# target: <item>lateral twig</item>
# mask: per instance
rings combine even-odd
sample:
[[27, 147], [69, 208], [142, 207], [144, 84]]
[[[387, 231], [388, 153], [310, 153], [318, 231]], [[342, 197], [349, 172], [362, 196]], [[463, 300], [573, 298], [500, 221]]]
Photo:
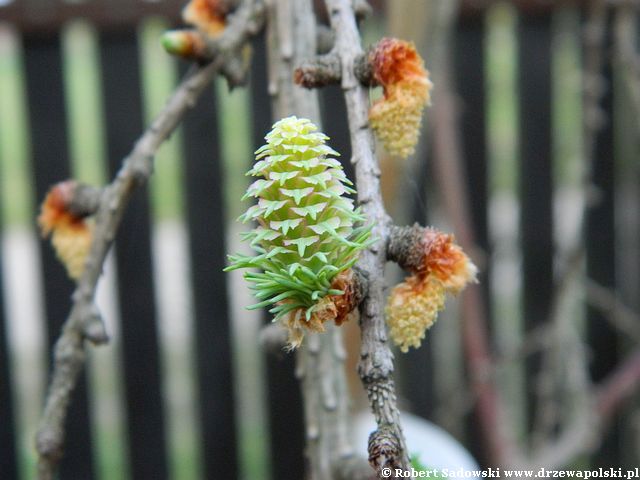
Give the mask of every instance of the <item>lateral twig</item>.
[[620, 364], [609, 376], [604, 379], [600, 385], [596, 388], [595, 401], [596, 410], [602, 419], [606, 421], [621, 403], [633, 393], [640, 385], [640, 348], [638, 348], [624, 359]]

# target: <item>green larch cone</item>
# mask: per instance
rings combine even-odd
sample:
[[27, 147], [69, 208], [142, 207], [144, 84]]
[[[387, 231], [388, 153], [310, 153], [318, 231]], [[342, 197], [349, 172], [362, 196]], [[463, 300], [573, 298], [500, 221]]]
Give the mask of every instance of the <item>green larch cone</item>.
[[285, 318], [284, 325], [290, 329], [290, 344], [295, 347], [302, 341], [302, 327], [317, 331], [322, 331], [322, 324], [327, 318], [327, 304], [330, 299], [345, 294], [335, 286], [341, 284], [336, 277], [351, 268], [357, 260], [359, 252], [369, 245], [371, 226], [362, 226], [365, 219], [358, 209], [354, 209], [354, 201], [344, 195], [355, 193], [340, 164], [334, 157], [340, 155], [324, 143], [328, 138], [309, 120], [293, 116], [279, 120], [265, 138], [268, 143], [256, 151], [256, 162], [247, 175], [262, 177], [250, 185], [243, 199], [257, 197], [257, 203], [249, 208], [239, 219], [243, 222], [255, 221], [259, 226], [243, 236], [257, 252], [256, 256], [230, 255], [230, 265], [226, 270], [242, 268], [258, 269], [244, 274], [260, 302], [247, 308], [254, 309], [270, 306], [275, 319]]

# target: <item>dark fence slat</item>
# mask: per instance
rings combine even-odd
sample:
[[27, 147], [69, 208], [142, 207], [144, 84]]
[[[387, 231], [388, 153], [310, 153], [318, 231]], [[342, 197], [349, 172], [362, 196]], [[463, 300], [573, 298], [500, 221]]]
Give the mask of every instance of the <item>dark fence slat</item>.
[[404, 408], [425, 419], [434, 420], [433, 416], [436, 405], [436, 398], [434, 384], [434, 352], [432, 343], [428, 336], [419, 349], [411, 349], [406, 353], [399, 354], [396, 358], [397, 368], [398, 387], [402, 398], [409, 403]]
[[220, 143], [214, 90], [210, 89], [200, 100], [184, 121], [184, 137], [186, 176], [186, 205], [189, 236], [195, 319], [195, 333], [200, 420], [205, 477], [212, 480], [217, 478], [234, 479], [238, 477], [238, 465], [236, 437], [235, 404], [233, 384], [230, 319], [227, 298], [227, 275], [223, 271], [226, 256], [225, 239], [225, 209], [222, 184], [224, 178], [221, 166]]
[[351, 149], [347, 119], [346, 105], [344, 99], [344, 94], [339, 86], [332, 85], [319, 90], [320, 95], [319, 98], [320, 101], [323, 130], [330, 138], [328, 142], [332, 147], [342, 155], [339, 158], [344, 168], [346, 174], [348, 178], [355, 182], [355, 175], [353, 166], [351, 163]]
[[[66, 122], [60, 36], [55, 35], [28, 35], [23, 38], [24, 56], [32, 157], [35, 184], [36, 204], [41, 202], [49, 189], [54, 183], [68, 179], [70, 175], [69, 169]], [[62, 478], [93, 478], [94, 471], [92, 459], [92, 437], [85, 376], [82, 375], [74, 393], [72, 406], [73, 412], [67, 419], [67, 435], [66, 452], [59, 471]], [[45, 309], [47, 317], [48, 358], [51, 358], [52, 349], [70, 309], [70, 296], [73, 290], [73, 285], [49, 244], [40, 244], [40, 253], [44, 283]]]
[[[156, 316], [151, 260], [150, 221], [148, 191], [144, 188], [135, 192], [119, 230], [116, 247], [116, 258], [118, 273], [118, 290], [120, 305], [124, 378], [127, 418], [129, 456], [132, 478], [167, 479], [167, 456]], [[112, 176], [118, 170], [124, 157], [128, 154], [143, 128], [143, 122], [137, 39], [135, 30], [124, 28], [121, 32], [99, 33], [101, 57], [103, 91], [109, 163]]]
[[[617, 62], [613, 65], [614, 91], [614, 123], [612, 127], [615, 138], [615, 177], [612, 191], [616, 190], [615, 199], [615, 212], [617, 229], [610, 245], [616, 246], [615, 285], [615, 292], [623, 302], [636, 312], [640, 311], [640, 164], [638, 160], [640, 153], [637, 128], [630, 127], [637, 121], [637, 109], [628, 107], [633, 104], [633, 82], [627, 82], [623, 80], [627, 74], [627, 64]], [[615, 442], [620, 446], [619, 464], [624, 470], [640, 465], [640, 448], [624, 448], [625, 445], [633, 445], [638, 433], [637, 424], [626, 419], [634, 417], [640, 409], [640, 396], [637, 392], [633, 398], [629, 400], [616, 422], [620, 430]], [[618, 340], [619, 351], [617, 353], [622, 358], [637, 344], [636, 340], [623, 335]], [[636, 25], [640, 17], [636, 14], [632, 14]], [[611, 290], [614, 285], [608, 285]]]
[[[586, 229], [586, 266], [588, 278], [606, 288], [615, 289], [615, 204], [614, 199], [616, 150], [614, 146], [614, 101], [612, 63], [612, 58], [607, 54], [602, 75], [605, 90], [600, 105], [604, 123], [596, 135], [593, 156], [592, 185], [596, 188], [597, 196], [594, 205], [588, 210]], [[587, 311], [587, 330], [592, 359], [590, 371], [594, 380], [599, 381], [608, 374], [620, 359], [620, 353], [617, 347], [619, 338], [615, 328], [609, 323], [601, 311], [588, 306]], [[606, 437], [601, 446], [598, 455], [593, 458], [593, 466], [604, 467], [619, 467], [621, 459], [621, 432], [619, 426], [620, 416], [614, 419]], [[608, 22], [608, 33], [605, 45], [612, 48], [612, 24]]]
[[427, 192], [430, 192], [433, 181], [433, 171], [431, 162], [432, 154], [432, 144], [431, 139], [432, 129], [428, 126], [429, 119], [428, 112], [425, 117], [421, 135], [423, 140], [419, 141], [416, 151], [416, 168], [406, 174], [404, 181], [407, 185], [411, 187], [412, 202], [406, 202], [407, 214], [407, 224], [417, 222], [422, 225], [429, 225], [429, 200]]
[[[40, 204], [51, 186], [70, 177], [67, 142], [66, 113], [63, 90], [61, 48], [59, 35], [36, 36], [24, 37], [25, 63], [32, 158], [36, 191], [36, 205]], [[50, 321], [48, 335], [48, 345], [53, 346], [70, 306], [70, 296], [74, 284], [67, 276], [64, 268], [56, 258], [52, 248], [43, 242], [42, 247], [43, 270], [45, 278], [46, 310]]]
[[[484, 16], [479, 15], [474, 17], [464, 17], [460, 19], [456, 30], [454, 64], [455, 86], [460, 98], [460, 120], [461, 138], [468, 199], [475, 244], [485, 254], [484, 258], [475, 258], [479, 263], [480, 272], [478, 276], [486, 313], [490, 319], [490, 280], [489, 262], [484, 260], [489, 259], [488, 218], [488, 181], [486, 112], [485, 67], [486, 57], [484, 53], [485, 23]], [[487, 458], [486, 445], [480, 430], [476, 412], [471, 412], [467, 424], [468, 445], [475, 456], [481, 461]]]
[[[518, 28], [519, 88], [520, 115], [519, 119], [520, 159], [519, 183], [521, 212], [520, 225], [522, 256], [522, 295], [525, 330], [530, 331], [549, 319], [553, 274], [552, 201], [551, 86], [551, 14], [536, 16], [521, 16]], [[526, 363], [527, 377], [527, 399], [536, 398], [536, 374], [539, 364], [539, 355], [531, 355]], [[533, 415], [528, 418], [533, 422]]]
[[14, 413], [12, 379], [8, 340], [7, 336], [8, 326], [8, 320], [4, 314], [3, 275], [2, 276], [3, 264], [2, 254], [0, 252], [0, 411], [3, 419], [0, 423], [0, 451], [3, 453], [0, 456], [0, 472], [2, 472], [2, 478], [8, 480], [17, 480], [18, 476], [16, 442], [15, 420]]
[[[282, 354], [279, 359], [269, 354], [266, 356], [268, 416], [270, 432], [270, 443], [271, 479], [276, 480], [298, 480], [304, 477], [304, 427], [301, 395], [298, 383], [294, 376], [295, 366], [294, 354]], [[267, 89], [266, 62], [266, 55], [264, 37], [262, 36], [254, 42], [255, 53], [253, 57], [251, 80], [252, 103], [253, 107], [252, 125], [255, 149], [264, 144], [264, 137], [273, 123], [271, 116], [270, 99]], [[265, 322], [270, 322], [272, 317], [265, 312]]]
[[[407, 401], [406, 409], [426, 419], [434, 420], [434, 410], [437, 398], [434, 381], [435, 361], [433, 344], [428, 334], [426, 339], [418, 349], [411, 349], [406, 353], [399, 354], [396, 358], [397, 368], [396, 375], [400, 397]], [[399, 179], [410, 198], [401, 198], [396, 201], [397, 206], [406, 208], [408, 212], [398, 212], [406, 216], [407, 224], [417, 222], [422, 225], [429, 225], [429, 217], [427, 193], [434, 183], [432, 166], [430, 161], [433, 154], [431, 138], [426, 136], [430, 134], [427, 125], [423, 125], [421, 138], [416, 151], [416, 166], [407, 170]], [[403, 195], [402, 190], [398, 190], [397, 195]], [[424, 123], [428, 122], [428, 111]]]
[[[455, 85], [461, 101], [460, 122], [465, 172], [475, 244], [489, 257], [488, 220], [488, 179], [487, 146], [485, 72], [484, 37], [485, 37], [484, 20], [482, 16], [461, 19], [456, 30], [455, 67]], [[478, 277], [488, 306], [490, 274], [487, 261], [482, 267]]]

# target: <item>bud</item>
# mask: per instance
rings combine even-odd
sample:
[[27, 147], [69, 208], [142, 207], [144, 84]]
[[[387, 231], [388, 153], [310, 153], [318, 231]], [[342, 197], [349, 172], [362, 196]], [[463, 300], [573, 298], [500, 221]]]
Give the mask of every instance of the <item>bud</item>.
[[445, 307], [445, 293], [458, 294], [468, 283], [476, 282], [477, 268], [458, 245], [454, 243], [454, 237], [431, 228], [425, 228], [421, 242], [415, 244], [421, 251], [421, 259], [410, 267], [412, 274], [405, 281], [394, 287], [389, 297], [386, 308], [387, 321], [391, 337], [405, 354], [410, 347], [418, 348], [427, 330], [435, 323], [439, 311]]
[[51, 241], [58, 258], [65, 266], [69, 276], [76, 281], [82, 274], [87, 256], [89, 252], [92, 240], [92, 227], [83, 217], [73, 213], [69, 209], [77, 184], [73, 181], [67, 181], [56, 184], [51, 188], [42, 204], [38, 221], [43, 237], [51, 236]]
[[224, 0], [191, 0], [186, 6], [182, 13], [183, 20], [188, 24], [192, 25], [205, 34], [211, 37], [216, 37], [224, 30], [226, 17], [229, 12], [228, 3]]
[[384, 96], [371, 107], [369, 117], [372, 127], [388, 152], [392, 155], [406, 157], [413, 153], [419, 137], [423, 109], [430, 103], [430, 92], [432, 85], [422, 59], [417, 52], [413, 43], [391, 38], [384, 38], [369, 52], [369, 60], [372, 66], [375, 81], [383, 87]]
[[164, 33], [162, 36], [161, 42], [164, 49], [170, 54], [185, 58], [200, 58], [204, 53], [206, 47], [201, 36], [197, 32], [186, 30], [172, 30]]
[[433, 228], [426, 228], [424, 238], [424, 249], [425, 253], [422, 268], [419, 273], [426, 276], [431, 276], [439, 282], [448, 293], [457, 294], [470, 282], [477, 282], [477, 268], [463, 251], [460, 246], [454, 243], [455, 239], [453, 235], [443, 233]]
[[355, 294], [352, 287], [354, 279], [350, 269], [356, 262], [360, 251], [368, 246], [371, 227], [361, 225], [365, 218], [346, 195], [355, 193], [340, 164], [334, 157], [340, 155], [324, 143], [329, 137], [317, 131], [317, 127], [307, 119], [288, 117], [276, 123], [266, 138], [267, 144], [256, 151], [256, 163], [247, 175], [262, 177], [249, 186], [244, 198], [256, 197], [258, 202], [239, 218], [242, 222], [255, 221], [259, 226], [244, 236], [258, 254], [253, 257], [238, 255], [230, 256], [231, 264], [226, 270], [242, 268], [259, 268], [260, 272], [246, 272], [245, 276], [261, 303], [248, 307], [253, 309], [270, 306], [276, 320], [280, 319], [289, 332], [289, 345], [294, 348], [301, 343], [305, 330], [324, 331], [323, 323], [332, 320], [340, 324], [355, 306]]

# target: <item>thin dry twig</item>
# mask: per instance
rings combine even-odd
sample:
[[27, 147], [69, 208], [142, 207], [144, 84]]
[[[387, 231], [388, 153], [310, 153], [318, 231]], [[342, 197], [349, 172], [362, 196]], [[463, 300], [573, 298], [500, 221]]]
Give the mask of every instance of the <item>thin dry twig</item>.
[[[556, 394], [561, 383], [558, 379], [560, 373], [565, 371], [562, 355], [570, 346], [582, 344], [580, 333], [566, 323], [571, 320], [563, 315], [562, 307], [565, 299], [571, 290], [570, 288], [579, 278], [583, 250], [580, 246], [580, 236], [576, 235], [576, 246], [572, 249], [573, 257], [566, 262], [563, 274], [556, 283], [552, 300], [549, 318], [544, 326], [547, 334], [546, 348], [541, 350], [542, 356], [541, 365], [535, 380], [536, 386], [536, 392], [534, 424], [530, 443], [534, 449], [546, 444], [553, 435], [553, 431], [561, 419], [561, 409]], [[582, 394], [587, 394], [586, 385]], [[581, 369], [587, 368], [582, 364]], [[575, 353], [576, 349], [570, 351]]]
[[607, 378], [606, 377], [596, 389], [595, 398], [595, 404], [596, 410], [603, 421], [606, 421], [616, 410], [622, 402], [632, 394], [640, 385], [640, 349], [635, 349]]
[[610, 324], [632, 340], [640, 345], [640, 315], [622, 302], [611, 289], [605, 287], [587, 278], [586, 285], [585, 299], [590, 306], [599, 310]]
[[85, 362], [85, 339], [106, 338], [105, 328], [94, 301], [97, 284], [102, 272], [104, 261], [114, 240], [124, 212], [134, 190], [146, 182], [152, 172], [154, 154], [158, 148], [171, 134], [226, 61], [224, 52], [236, 49], [261, 27], [261, 2], [247, 1], [231, 19], [219, 45], [220, 56], [209, 63], [194, 68], [175, 90], [162, 111], [137, 142], [112, 182], [102, 190], [95, 215], [95, 229], [91, 247], [84, 270], [73, 295], [72, 307], [55, 347], [53, 372], [46, 399], [45, 406], [36, 437], [36, 446], [38, 453], [38, 479], [49, 480], [54, 478], [57, 466], [63, 454], [65, 433], [64, 426], [72, 393]]
[[592, 452], [597, 446], [608, 421], [617, 410], [640, 386], [640, 349], [636, 349], [628, 355], [626, 359], [619, 364], [613, 372], [596, 386], [591, 386], [587, 371], [587, 365], [584, 352], [577, 352], [569, 357], [568, 371], [572, 374], [570, 378], [574, 390], [572, 420], [562, 431], [556, 440], [549, 441], [532, 453], [526, 466], [533, 468], [542, 466], [546, 468], [557, 468], [568, 464], [578, 456]]

